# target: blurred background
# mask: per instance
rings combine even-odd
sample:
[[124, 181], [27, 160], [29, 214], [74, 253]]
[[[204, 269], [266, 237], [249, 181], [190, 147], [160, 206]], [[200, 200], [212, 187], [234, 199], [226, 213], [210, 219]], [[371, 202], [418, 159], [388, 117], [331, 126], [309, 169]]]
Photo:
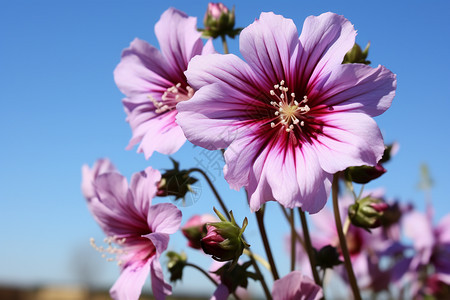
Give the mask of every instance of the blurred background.
[[[172, 167], [169, 157], [156, 153], [148, 160], [141, 154], [125, 150], [131, 135], [121, 101], [123, 97], [113, 81], [113, 71], [120, 59], [121, 52], [136, 36], [158, 47], [153, 28], [162, 13], [171, 5], [197, 18], [201, 28], [208, 1], [86, 1], [0, 1], [0, 76], [2, 116], [0, 120], [0, 228], [2, 240], [0, 244], [0, 293], [1, 299], [80, 299], [94, 297], [92, 291], [107, 291], [120, 273], [115, 263], [107, 262], [88, 244], [91, 237], [101, 242], [103, 234], [89, 213], [80, 190], [82, 164], [92, 165], [98, 158], [109, 157], [125, 177], [151, 166], [160, 170]], [[398, 142], [401, 150], [386, 166], [388, 172], [379, 179], [370, 184], [368, 188], [384, 187], [387, 198], [415, 204], [420, 210], [424, 210], [424, 193], [416, 187], [420, 178], [420, 165], [427, 164], [434, 182], [432, 194], [436, 222], [450, 210], [447, 185], [450, 180], [450, 126], [448, 122], [450, 109], [450, 25], [450, 1], [371, 2], [355, 1], [223, 1], [227, 6], [236, 8], [236, 27], [245, 27], [254, 21], [262, 11], [272, 11], [294, 20], [300, 33], [304, 18], [330, 11], [343, 15], [353, 23], [358, 32], [357, 41], [363, 48], [370, 41], [369, 59], [373, 66], [384, 65], [398, 75], [397, 95], [388, 111], [376, 119], [387, 143]], [[188, 143], [172, 157], [181, 162], [181, 168], [204, 167], [240, 223], [246, 215], [251, 223], [245, 233], [254, 251], [263, 254], [254, 216], [248, 209], [243, 191], [232, 191], [222, 177], [223, 162], [219, 151], [212, 153]], [[266, 221], [277, 263], [285, 275], [290, 265], [283, 244], [290, 227], [282, 219], [281, 210], [270, 202]], [[197, 195], [191, 195], [184, 206], [177, 202], [183, 213], [183, 223], [195, 213], [212, 213], [212, 207], [217, 204], [206, 182], [201, 177], [195, 187]], [[179, 297], [198, 296], [209, 297], [215, 289], [195, 269], [186, 269], [184, 281], [174, 285], [174, 295]], [[187, 249], [184, 237], [178, 232], [171, 239], [169, 250], [186, 251], [189, 258], [208, 269], [211, 261], [203, 254]], [[228, 40], [231, 52], [239, 55], [237, 40]], [[261, 296], [258, 285], [250, 288], [250, 294]], [[221, 43], [215, 41], [216, 50], [222, 52]], [[70, 291], [62, 296], [58, 291]], [[149, 292], [149, 283], [144, 290]], [[100, 297], [108, 296], [99, 292]]]

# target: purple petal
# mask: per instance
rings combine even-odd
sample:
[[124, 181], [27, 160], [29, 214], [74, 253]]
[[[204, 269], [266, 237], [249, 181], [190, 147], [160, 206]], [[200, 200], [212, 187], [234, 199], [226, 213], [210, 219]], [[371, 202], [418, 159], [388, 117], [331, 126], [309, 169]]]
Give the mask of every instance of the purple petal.
[[223, 284], [219, 284], [216, 289], [213, 295], [210, 299], [211, 300], [226, 300], [230, 294], [230, 293], [227, 287]]
[[130, 101], [134, 101], [134, 96], [144, 93], [153, 93], [158, 92], [162, 94], [166, 89], [174, 84], [172, 80], [177, 80], [180, 75], [170, 70], [170, 66], [159, 50], [142, 40], [136, 38], [131, 42], [130, 47], [123, 51], [121, 60], [114, 72], [115, 81], [121, 92], [131, 98]]
[[96, 197], [95, 187], [93, 185], [96, 178], [100, 175], [105, 173], [114, 172], [118, 172], [114, 166], [109, 159], [101, 159], [97, 161], [91, 169], [88, 165], [82, 165], [82, 179], [81, 188], [83, 195], [88, 201], [92, 198]]
[[308, 97], [312, 99], [314, 106], [324, 105], [334, 111], [344, 111], [363, 112], [373, 116], [379, 115], [389, 108], [395, 95], [396, 83], [396, 77], [391, 71], [380, 65], [376, 69], [366, 65], [358, 64], [346, 64], [342, 65], [338, 65], [331, 69], [329, 74], [322, 76], [318, 81], [308, 87], [309, 92]]
[[306, 83], [304, 78], [310, 78], [310, 84], [322, 74], [328, 74], [333, 67], [341, 64], [345, 55], [353, 46], [355, 42], [356, 31], [354, 29], [352, 24], [344, 17], [329, 12], [316, 16], [310, 16], [305, 20], [300, 37], [301, 48], [298, 66], [299, 69], [294, 73], [298, 76], [297, 81], [302, 86]]
[[318, 117], [324, 122], [323, 133], [318, 135], [317, 140], [314, 144], [321, 167], [328, 173], [333, 174], [350, 166], [370, 165], [374, 166], [381, 157], [384, 151], [384, 142], [380, 131], [374, 120], [370, 117], [361, 113], [347, 113], [342, 112], [338, 113], [328, 114]]
[[162, 203], [151, 206], [148, 212], [148, 217], [147, 219], [148, 225], [152, 232], [156, 232], [160, 233], [171, 234], [175, 233], [179, 229], [181, 222], [181, 212], [175, 205], [168, 203]]
[[435, 244], [431, 220], [424, 214], [414, 211], [407, 214], [403, 217], [403, 226], [405, 235], [409, 238], [413, 240], [413, 244], [415, 249], [418, 253], [416, 255], [420, 262], [424, 264], [428, 263], [431, 255], [432, 250]]
[[164, 277], [160, 263], [158, 257], [154, 257], [151, 261], [150, 267], [151, 277], [151, 282], [153, 294], [156, 300], [163, 300], [165, 299], [167, 295], [171, 295], [172, 293], [172, 289], [170, 285], [166, 281], [165, 283]]
[[[197, 19], [193, 17], [189, 17], [184, 13], [174, 8], [170, 8], [162, 14], [160, 19], [155, 26], [155, 32], [160, 45], [161, 51], [175, 73], [181, 76], [186, 69], [191, 58], [198, 54], [202, 53], [203, 43], [201, 39], [201, 33], [196, 29]], [[182, 77], [176, 83], [181, 82]]]
[[[248, 101], [250, 101], [261, 92], [257, 85], [258, 85], [258, 80], [252, 69], [243, 61], [235, 55], [231, 54], [226, 55], [216, 54], [206, 55], [194, 57], [190, 62], [187, 71], [185, 72], [188, 82], [193, 88], [198, 89], [204, 86], [215, 83], [225, 83], [230, 87], [232, 95], [246, 97]], [[244, 102], [243, 98], [240, 102]]]
[[274, 300], [290, 300], [294, 299], [301, 300], [317, 300], [323, 298], [323, 293], [321, 288], [317, 285], [309, 278], [304, 276], [298, 271], [294, 271], [280, 279], [275, 281], [273, 287], [272, 292], [272, 296]]
[[154, 246], [156, 250], [156, 254], [158, 255], [165, 251], [167, 248], [170, 236], [168, 234], [164, 233], [156, 232], [155, 232], [141, 236], [147, 238], [151, 241]]
[[263, 86], [267, 90], [272, 89], [273, 85], [279, 83], [282, 79], [289, 83], [292, 82], [291, 77], [291, 69], [290, 65], [291, 57], [299, 44], [297, 28], [291, 19], [287, 19], [282, 16], [270, 13], [261, 13], [260, 18], [243, 30], [240, 36], [240, 51], [245, 59], [254, 71], [258, 74], [259, 80], [263, 82]]
[[155, 113], [151, 110], [147, 109], [153, 104], [141, 105], [140, 108], [135, 110], [129, 115], [128, 119], [133, 132], [133, 136], [127, 148], [128, 150], [140, 142], [137, 152], [144, 152], [146, 158], [148, 159], [153, 153], [155, 151], [168, 155], [172, 154], [179, 150], [186, 140], [186, 139], [181, 128], [176, 124], [175, 119], [177, 112], [176, 110], [158, 115], [155, 118]]
[[[192, 143], [210, 150], [225, 148], [236, 138], [240, 131], [245, 131], [239, 129], [240, 125], [245, 118], [247, 118], [249, 105], [245, 102], [246, 97], [238, 93], [233, 94], [231, 88], [224, 85], [214, 84], [210, 84], [197, 91], [189, 101], [180, 102], [177, 106], [178, 113], [177, 117], [177, 121], [183, 130], [186, 136]], [[211, 99], [214, 99], [214, 104], [211, 103]]]
[[118, 300], [126, 299], [129, 300], [138, 300], [142, 290], [142, 288], [149, 273], [150, 269], [150, 263], [149, 261], [144, 264], [137, 263], [130, 265], [123, 269], [119, 277], [113, 286], [110, 290], [110, 294], [113, 299]]
[[143, 171], [133, 174], [130, 183], [130, 188], [132, 192], [134, 200], [134, 205], [142, 214], [144, 218], [146, 217], [153, 198], [155, 197], [157, 190], [157, 185], [161, 179], [161, 175], [159, 171], [148, 167]]

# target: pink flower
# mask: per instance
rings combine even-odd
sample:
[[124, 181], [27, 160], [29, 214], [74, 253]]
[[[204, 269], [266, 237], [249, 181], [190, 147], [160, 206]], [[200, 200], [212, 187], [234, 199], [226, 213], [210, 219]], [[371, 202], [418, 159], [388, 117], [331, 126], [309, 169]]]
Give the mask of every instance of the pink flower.
[[381, 65], [375, 68], [361, 64], [341, 64], [345, 54], [354, 45], [356, 32], [350, 22], [341, 16], [331, 13], [307, 17], [300, 39], [293, 21], [271, 13], [262, 13], [259, 19], [243, 30], [240, 36], [240, 50], [245, 62], [236, 56], [215, 54], [195, 57], [190, 63], [186, 74], [189, 84], [198, 90], [190, 101], [179, 103], [177, 120], [189, 140], [193, 143], [208, 149], [228, 148], [225, 152], [225, 178], [233, 189], [244, 187], [248, 190], [250, 208], [256, 212], [265, 201], [274, 200], [289, 208], [300, 207], [311, 213], [318, 212], [325, 204], [330, 191], [332, 175], [350, 166], [367, 165], [375, 166], [385, 150], [379, 127], [372, 118], [382, 113], [389, 107], [394, 96], [396, 84], [395, 75]]
[[317, 300], [323, 298], [323, 292], [320, 286], [316, 285], [313, 280], [305, 276], [298, 271], [292, 271], [287, 275], [280, 279], [275, 281], [273, 287], [272, 294], [273, 300]]
[[155, 32], [161, 47], [161, 51], [141, 40], [135, 39], [128, 48], [123, 51], [121, 61], [114, 72], [115, 81], [121, 92], [127, 95], [123, 102], [133, 134], [127, 149], [131, 149], [135, 145], [139, 143], [138, 152], [143, 152], [148, 159], [155, 150], [164, 154], [171, 154], [177, 151], [184, 143], [186, 139], [181, 129], [175, 122], [177, 111], [175, 107], [178, 102], [190, 99], [195, 92], [187, 83], [184, 73], [191, 58], [199, 54], [215, 52], [210, 41], [203, 49], [203, 43], [200, 37], [201, 33], [196, 30], [197, 19], [172, 8], [164, 12], [155, 26]]
[[[98, 247], [93, 240], [92, 245], [100, 251], [115, 254], [121, 269], [121, 274], [110, 291], [111, 297], [115, 299], [138, 299], [147, 276], [150, 272], [153, 292], [156, 299], [165, 299], [165, 295], [171, 294], [171, 286], [165, 282], [159, 260], [160, 255], [167, 247], [169, 240], [169, 235], [173, 233], [179, 228], [181, 220], [181, 213], [174, 205], [166, 203], [151, 205], [151, 201], [157, 190], [157, 184], [161, 177], [159, 172], [149, 167], [144, 171], [134, 174], [129, 186], [126, 179], [116, 171], [109, 161], [103, 160], [97, 162], [93, 168], [83, 167], [83, 175], [82, 186], [91, 187], [95, 196], [87, 198], [89, 209], [107, 237], [108, 248]], [[90, 190], [83, 189], [84, 196], [91, 195], [85, 192]], [[113, 243], [117, 244], [120, 248], [112, 247]]]

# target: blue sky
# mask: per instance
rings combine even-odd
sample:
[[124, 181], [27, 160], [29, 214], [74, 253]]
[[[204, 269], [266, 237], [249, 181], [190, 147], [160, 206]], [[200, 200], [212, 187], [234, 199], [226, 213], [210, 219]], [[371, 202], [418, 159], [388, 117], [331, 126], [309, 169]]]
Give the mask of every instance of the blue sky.
[[[57, 284], [74, 284], [80, 281], [81, 256], [87, 258], [95, 275], [94, 285], [110, 286], [118, 273], [115, 264], [104, 262], [89, 245], [89, 237], [101, 240], [102, 234], [90, 215], [80, 191], [81, 167], [84, 162], [92, 165], [97, 158], [109, 157], [126, 177], [150, 165], [156, 168], [168, 168], [171, 164], [166, 156], [156, 154], [147, 161], [143, 155], [125, 149], [131, 134], [121, 102], [123, 96], [115, 86], [112, 73], [120, 58], [121, 52], [136, 36], [157, 46], [153, 27], [163, 11], [172, 6], [198, 17], [200, 27], [207, 1], [149, 1], [3, 1], [0, 5], [0, 71], [2, 114], [0, 120], [2, 145], [0, 149], [0, 227], [2, 239], [0, 250], [0, 283], [33, 285], [42, 283]], [[427, 163], [435, 182], [432, 194], [437, 220], [450, 211], [447, 187], [450, 177], [450, 128], [448, 115], [450, 111], [450, 58], [447, 54], [450, 48], [449, 1], [376, 2], [348, 1], [278, 1], [274, 2], [265, 1], [225, 2], [229, 6], [236, 5], [237, 26], [246, 27], [263, 11], [272, 11], [293, 19], [300, 31], [305, 17], [330, 11], [342, 14], [350, 20], [358, 31], [357, 41], [364, 46], [369, 40], [372, 45], [369, 56], [373, 66], [383, 64], [398, 75], [397, 95], [390, 109], [377, 120], [387, 143], [399, 141], [400, 151], [387, 166], [388, 172], [370, 187], [384, 187], [388, 197], [398, 197], [402, 202], [411, 201], [423, 209], [423, 193], [416, 189], [420, 164]], [[231, 191], [217, 170], [211, 169], [219, 189], [241, 221], [247, 215], [253, 224], [255, 219], [248, 210], [242, 193]], [[281, 218], [279, 208], [269, 204], [268, 227], [281, 265], [287, 265], [280, 238], [289, 228], [282, 222], [269, 222]], [[192, 205], [182, 209], [185, 221], [192, 214], [210, 211], [215, 202], [205, 182], [199, 181], [199, 195]], [[187, 169], [207, 160], [204, 150], [187, 143], [174, 156]], [[188, 270], [189, 280], [175, 287], [175, 292], [190, 290], [198, 277], [195, 270]], [[254, 249], [261, 252], [259, 235], [252, 224], [246, 232]], [[172, 238], [169, 248], [178, 251], [184, 249], [185, 242], [179, 233]], [[188, 250], [188, 256], [207, 267], [209, 261], [202, 255]], [[238, 53], [238, 41], [230, 41], [230, 52]], [[213, 286], [204, 286], [204, 290], [209, 293]]]

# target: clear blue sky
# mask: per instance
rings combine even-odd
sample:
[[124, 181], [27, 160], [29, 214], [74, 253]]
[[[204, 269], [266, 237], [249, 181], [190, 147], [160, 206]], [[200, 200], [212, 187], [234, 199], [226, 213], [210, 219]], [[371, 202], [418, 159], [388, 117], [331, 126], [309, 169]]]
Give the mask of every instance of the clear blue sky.
[[[125, 149], [131, 134], [121, 102], [123, 96], [114, 84], [112, 72], [120, 58], [121, 52], [136, 36], [157, 45], [153, 27], [163, 11], [172, 6], [198, 17], [200, 27], [207, 1], [106, 1], [2, 1], [0, 5], [0, 71], [2, 114], [0, 121], [0, 168], [0, 228], [2, 239], [0, 243], [0, 283], [33, 285], [41, 283], [60, 284], [76, 284], [80, 278], [81, 256], [88, 259], [95, 274], [93, 284], [110, 286], [116, 278], [117, 270], [115, 265], [103, 261], [89, 245], [89, 238], [102, 239], [102, 233], [89, 214], [80, 191], [81, 167], [83, 163], [93, 164], [98, 157], [109, 157], [124, 175], [128, 176], [150, 165], [157, 168], [170, 168], [169, 158], [156, 154], [147, 161], [143, 155]], [[420, 163], [428, 163], [435, 183], [432, 193], [438, 219], [450, 211], [447, 187], [450, 180], [450, 128], [448, 115], [450, 111], [450, 25], [450, 3], [446, 1], [380, 1], [374, 2], [352, 1], [277, 1], [224, 2], [230, 6], [236, 4], [237, 27], [245, 27], [258, 17], [261, 11], [272, 11], [293, 19], [300, 31], [305, 17], [330, 11], [342, 14], [350, 20], [358, 31], [357, 42], [364, 45], [369, 41], [372, 45], [369, 58], [374, 65], [383, 64], [398, 75], [397, 95], [390, 109], [377, 120], [387, 143], [400, 142], [400, 152], [388, 166], [388, 172], [371, 187], [385, 187], [388, 197], [397, 197], [402, 201], [413, 201], [419, 208], [423, 208], [423, 194], [416, 189]], [[248, 212], [243, 193], [231, 192], [217, 170], [213, 170], [219, 189], [240, 220], [247, 215], [254, 224], [255, 218]], [[278, 207], [270, 205], [271, 211], [267, 216], [270, 233], [281, 264], [287, 265], [280, 239], [289, 228], [282, 221]], [[195, 212], [208, 212], [216, 203], [205, 182], [199, 184], [200, 197], [193, 205], [182, 209], [185, 220]], [[186, 168], [195, 166], [206, 157], [202, 149], [187, 143], [174, 157]], [[195, 270], [188, 270], [189, 280], [175, 287], [175, 292], [191, 288], [198, 275]], [[254, 226], [250, 226], [247, 234], [256, 251], [260, 251], [259, 236]], [[168, 248], [179, 251], [185, 247], [185, 240], [177, 233]], [[189, 251], [189, 256], [207, 266], [207, 258]], [[230, 41], [230, 51], [238, 53], [237, 41]], [[213, 286], [205, 285], [203, 289], [210, 293]]]

